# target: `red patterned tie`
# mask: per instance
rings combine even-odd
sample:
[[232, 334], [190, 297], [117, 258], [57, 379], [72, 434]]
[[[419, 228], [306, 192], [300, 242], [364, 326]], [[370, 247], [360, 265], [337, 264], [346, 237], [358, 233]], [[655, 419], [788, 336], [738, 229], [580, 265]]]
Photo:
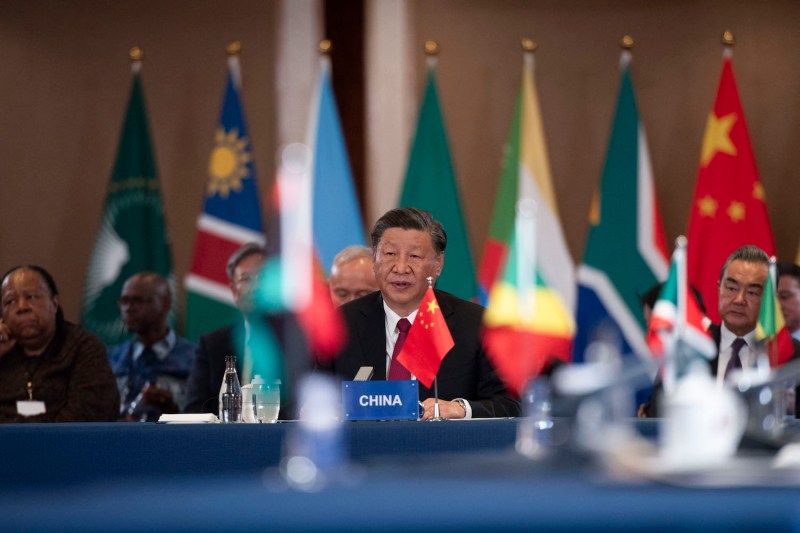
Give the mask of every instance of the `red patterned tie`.
[[400, 353], [409, 331], [411, 324], [406, 318], [401, 318], [397, 324], [397, 329], [400, 331], [394, 347], [390, 364], [388, 379], [391, 380], [407, 380], [411, 379], [411, 374], [400, 362], [396, 360], [396, 356]]

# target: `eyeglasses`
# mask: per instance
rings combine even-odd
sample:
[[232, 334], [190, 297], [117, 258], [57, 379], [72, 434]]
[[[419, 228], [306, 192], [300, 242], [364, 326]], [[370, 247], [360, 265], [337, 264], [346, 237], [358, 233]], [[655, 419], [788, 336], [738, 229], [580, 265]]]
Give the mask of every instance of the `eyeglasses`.
[[251, 286], [257, 284], [260, 278], [260, 274], [243, 274], [238, 278], [234, 280], [234, 284], [241, 285]]
[[156, 297], [151, 295], [152, 296], [141, 297], [143, 296], [124, 296], [120, 297], [117, 301], [117, 305], [120, 307], [133, 306], [140, 306], [146, 304], [152, 303]]

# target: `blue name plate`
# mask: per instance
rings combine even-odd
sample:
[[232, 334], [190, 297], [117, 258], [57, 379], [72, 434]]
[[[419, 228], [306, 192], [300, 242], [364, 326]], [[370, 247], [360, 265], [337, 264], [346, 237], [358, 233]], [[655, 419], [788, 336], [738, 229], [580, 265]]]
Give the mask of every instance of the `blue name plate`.
[[418, 400], [418, 384], [416, 380], [393, 380], [391, 381], [346, 381], [342, 383], [343, 406], [346, 420], [388, 420], [417, 419], [419, 411]]

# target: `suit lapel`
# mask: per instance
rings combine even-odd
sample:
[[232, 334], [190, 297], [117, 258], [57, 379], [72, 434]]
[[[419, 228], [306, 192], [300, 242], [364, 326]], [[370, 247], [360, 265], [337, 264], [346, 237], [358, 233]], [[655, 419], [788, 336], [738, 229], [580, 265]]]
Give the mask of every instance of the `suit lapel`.
[[709, 361], [709, 364], [712, 376], [716, 376], [718, 371], [719, 358], [719, 354], [721, 341], [721, 325], [711, 324], [709, 330], [712, 335], [717, 348], [717, 355], [713, 359]]
[[364, 333], [364, 343], [365, 357], [368, 366], [373, 366], [373, 380], [386, 380], [386, 334], [385, 315], [382, 298], [379, 292], [375, 292], [374, 298], [369, 298], [365, 306], [361, 309], [363, 324], [361, 329]]
[[442, 292], [438, 290], [434, 290], [437, 302], [444, 318], [447, 323], [449, 328], [450, 318], [454, 310], [451, 304], [450, 300], [443, 296]]

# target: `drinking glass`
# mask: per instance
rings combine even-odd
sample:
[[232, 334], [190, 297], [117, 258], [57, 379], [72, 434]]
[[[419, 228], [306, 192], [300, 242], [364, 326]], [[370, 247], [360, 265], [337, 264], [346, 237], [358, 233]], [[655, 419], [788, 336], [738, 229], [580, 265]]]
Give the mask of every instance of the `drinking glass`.
[[255, 404], [255, 409], [256, 417], [259, 423], [274, 423], [277, 421], [280, 408], [280, 383], [269, 383], [253, 384], [252, 392]]

